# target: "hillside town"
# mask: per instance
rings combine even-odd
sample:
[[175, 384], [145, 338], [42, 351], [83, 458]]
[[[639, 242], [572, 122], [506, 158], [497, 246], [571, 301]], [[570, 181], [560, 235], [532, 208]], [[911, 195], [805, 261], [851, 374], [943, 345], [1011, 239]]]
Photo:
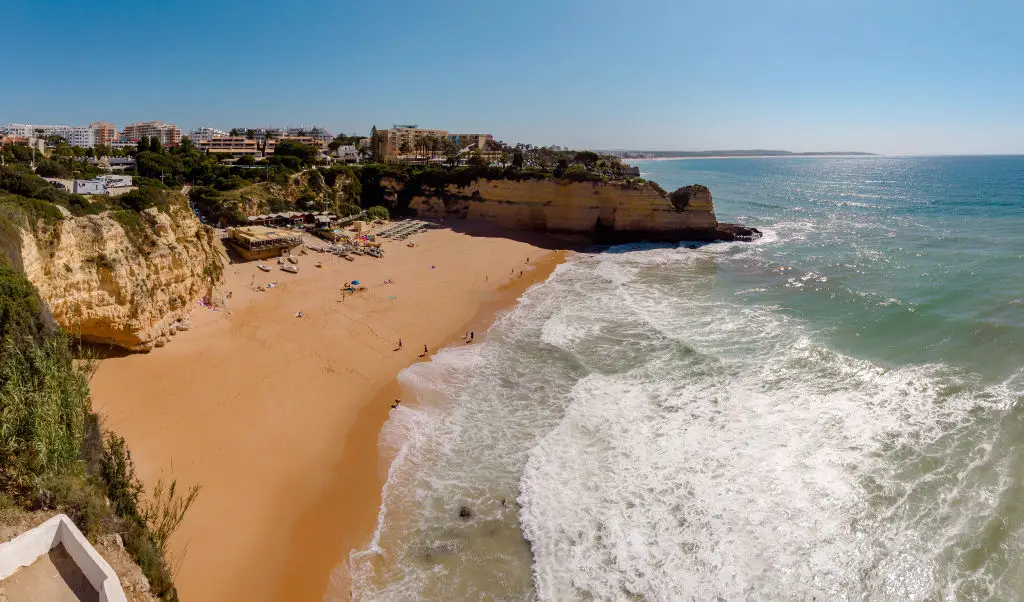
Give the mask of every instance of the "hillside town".
[[[105, 120], [83, 126], [12, 123], [0, 127], [0, 165], [9, 157], [23, 156], [32, 170], [58, 188], [81, 195], [116, 195], [132, 190], [133, 182], [131, 173], [153, 177], [159, 175], [138, 167], [139, 153], [169, 150], [194, 151], [210, 156], [218, 165], [243, 169], [284, 166], [295, 170], [299, 165], [288, 163], [281, 155], [292, 156], [298, 148], [304, 164], [324, 167], [373, 163], [428, 167], [434, 165], [450, 167], [499, 165], [508, 166], [531, 150], [537, 159], [535, 167], [550, 170], [569, 149], [556, 146], [536, 147], [526, 144], [509, 145], [486, 133], [455, 133], [442, 129], [422, 128], [414, 124], [398, 124], [386, 129], [371, 127], [369, 136], [336, 134], [321, 126], [239, 127], [224, 130], [207, 126], [197, 127], [185, 134], [175, 124], [159, 121], [134, 122], [120, 129]], [[617, 177], [639, 177], [639, 169], [616, 163], [613, 169]], [[58, 158], [81, 164], [70, 170], [59, 167]], [[163, 183], [166, 170], [160, 169], [159, 177]], [[283, 144], [292, 150], [278, 152]]]
[[207, 126], [197, 127], [185, 134], [174, 124], [157, 121], [131, 123], [118, 130], [115, 125], [105, 121], [96, 121], [87, 126], [51, 125], [12, 123], [0, 127], [0, 146], [19, 145], [30, 147], [42, 153], [63, 143], [80, 151], [83, 156], [99, 159], [110, 156], [123, 155], [137, 149], [140, 140], [157, 140], [163, 148], [177, 147], [187, 140], [199, 150], [224, 157], [228, 162], [245, 157], [259, 159], [274, 154], [277, 144], [286, 140], [318, 148], [322, 162], [358, 163], [373, 156], [382, 161], [399, 161], [411, 163], [442, 160], [453, 152], [461, 154], [476, 152], [496, 159], [502, 148], [489, 133], [452, 133], [446, 130], [421, 128], [416, 125], [396, 125], [387, 129], [373, 128], [367, 137], [336, 135], [321, 126], [265, 127], [237, 127], [227, 131]]

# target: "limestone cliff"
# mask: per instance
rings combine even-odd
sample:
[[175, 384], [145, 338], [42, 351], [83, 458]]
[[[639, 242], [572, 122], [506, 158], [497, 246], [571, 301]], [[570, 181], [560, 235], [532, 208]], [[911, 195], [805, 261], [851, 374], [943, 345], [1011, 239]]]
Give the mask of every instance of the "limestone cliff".
[[64, 219], [47, 224], [40, 223], [8, 235], [3, 248], [15, 266], [21, 268], [38, 289], [55, 320], [64, 328], [90, 342], [107, 343], [134, 350], [148, 350], [155, 346], [162, 346], [179, 327], [186, 324], [195, 299], [209, 292], [222, 273], [222, 258], [215, 246], [214, 231], [200, 224], [182, 200], [160, 210], [154, 207], [139, 213], [126, 211]]
[[422, 217], [459, 217], [492, 221], [507, 228], [582, 233], [604, 241], [654, 240], [732, 240], [753, 238], [760, 234], [756, 230], [718, 223], [709, 190], [703, 186], [687, 186], [668, 195], [653, 183], [640, 181], [606, 182], [576, 182], [548, 179], [532, 180], [479, 179], [464, 187], [450, 185], [430, 197], [415, 196], [409, 206]]

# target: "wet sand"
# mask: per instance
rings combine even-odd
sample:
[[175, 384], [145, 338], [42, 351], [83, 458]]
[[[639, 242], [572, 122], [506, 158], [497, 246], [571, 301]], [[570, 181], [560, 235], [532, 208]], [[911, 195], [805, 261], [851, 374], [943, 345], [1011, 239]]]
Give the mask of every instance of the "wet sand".
[[[400, 370], [420, 360], [424, 344], [432, 352], [447, 344], [463, 344], [463, 333], [474, 330], [478, 341], [497, 312], [509, 307], [527, 287], [546, 278], [566, 253], [496, 236], [494, 229], [481, 225], [479, 229], [433, 230], [414, 237], [419, 246], [411, 249], [402, 242], [386, 242], [384, 260], [360, 257], [353, 262], [314, 253], [300, 258], [300, 274], [259, 271], [254, 263], [228, 265], [225, 289], [233, 293], [225, 309], [215, 312], [196, 306], [190, 331], [178, 334], [168, 346], [148, 354], [103, 359], [92, 381], [93, 402], [108, 427], [126, 437], [141, 477], [150, 489], [159, 477], [178, 479], [180, 487], [199, 482], [203, 491], [170, 545], [178, 563], [177, 583], [182, 600], [321, 600], [333, 569], [372, 537], [384, 471], [377, 449], [377, 437], [393, 400], [401, 396], [395, 378]], [[369, 290], [341, 298], [341, 285], [356, 279]], [[255, 292], [250, 284], [281, 283], [267, 292]]]

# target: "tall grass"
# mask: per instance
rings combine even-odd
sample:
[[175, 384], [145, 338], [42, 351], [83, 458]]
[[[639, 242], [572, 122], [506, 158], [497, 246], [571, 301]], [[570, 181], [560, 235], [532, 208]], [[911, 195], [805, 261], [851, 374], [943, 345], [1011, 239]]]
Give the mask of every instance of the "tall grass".
[[38, 485], [39, 479], [73, 470], [80, 457], [86, 415], [89, 411], [89, 392], [86, 376], [72, 365], [67, 335], [56, 333], [40, 342], [24, 346], [10, 339], [4, 341], [0, 363], [0, 451], [3, 455], [3, 479], [7, 488], [21, 489]]

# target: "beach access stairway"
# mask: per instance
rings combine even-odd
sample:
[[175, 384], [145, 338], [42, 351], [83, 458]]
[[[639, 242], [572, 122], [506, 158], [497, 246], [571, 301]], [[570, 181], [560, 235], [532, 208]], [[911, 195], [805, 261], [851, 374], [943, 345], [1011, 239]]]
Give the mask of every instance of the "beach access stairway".
[[[83, 600], [92, 599], [101, 602], [128, 602], [119, 580], [112, 568], [87, 540], [81, 532], [65, 514], [58, 514], [37, 526], [0, 545], [0, 582], [9, 579], [13, 581], [20, 579], [19, 570], [25, 570], [57, 548], [62, 547], [84, 578], [95, 592], [73, 592], [71, 581], [64, 575], [68, 598]], [[52, 590], [55, 584], [41, 582], [37, 584], [25, 584], [35, 591]]]

